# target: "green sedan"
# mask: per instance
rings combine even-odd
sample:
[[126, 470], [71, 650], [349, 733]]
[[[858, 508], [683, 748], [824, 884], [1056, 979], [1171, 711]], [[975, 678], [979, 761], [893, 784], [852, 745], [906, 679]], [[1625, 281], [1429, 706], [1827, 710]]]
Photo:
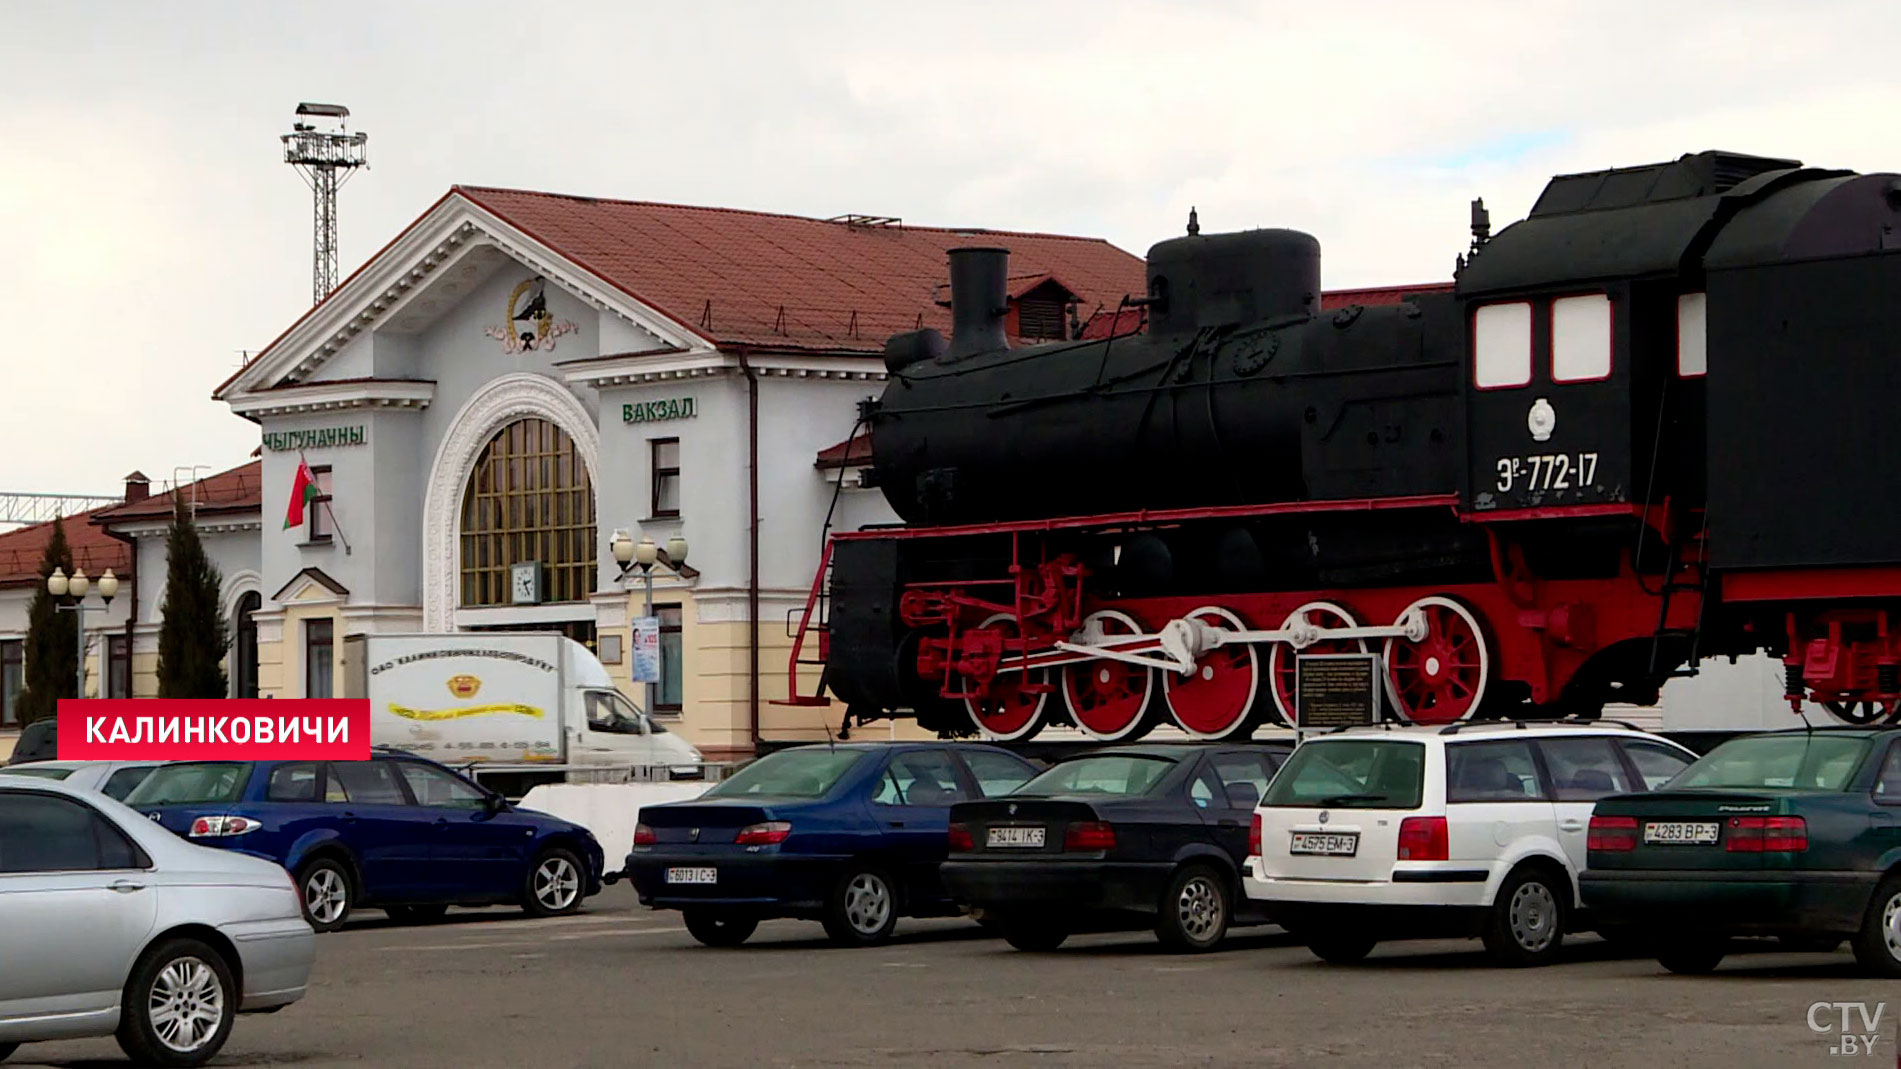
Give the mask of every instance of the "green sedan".
[[1654, 947], [1661, 965], [1677, 973], [1709, 972], [1722, 960], [1732, 936], [1776, 936], [1796, 946], [1835, 947], [1850, 939], [1861, 967], [1875, 976], [1901, 977], [1901, 727], [1778, 731], [1724, 742], [1655, 792], [1607, 796], [1596, 803], [1588, 831], [1588, 863], [1580, 878], [1581, 899], [1603, 930]]

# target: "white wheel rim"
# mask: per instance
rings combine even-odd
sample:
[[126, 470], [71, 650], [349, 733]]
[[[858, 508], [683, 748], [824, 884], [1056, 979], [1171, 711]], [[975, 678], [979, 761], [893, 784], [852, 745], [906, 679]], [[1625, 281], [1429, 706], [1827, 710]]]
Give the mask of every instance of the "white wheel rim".
[[[964, 699], [964, 705], [980, 736], [987, 741], [1006, 742], [1023, 739], [1039, 730], [1043, 721], [1049, 693], [1045, 691], [1036, 694], [1033, 712], [1022, 727], [1011, 733], [997, 733], [986, 727], [978, 714], [978, 706], [969, 698]], [[984, 620], [978, 627], [989, 627], [1002, 622], [1015, 623], [1015, 617], [1007, 613], [998, 613]], [[1048, 670], [1015, 673], [1037, 683], [1047, 683]]]
[[[1313, 623], [1312, 616], [1331, 616], [1340, 626], [1351, 627], [1359, 626], [1347, 608], [1335, 603], [1320, 600], [1299, 606], [1284, 619], [1280, 629], [1286, 631], [1302, 621]], [[1271, 645], [1268, 662], [1271, 698], [1283, 724], [1291, 725], [1294, 721], [1294, 711], [1283, 699], [1278, 686], [1271, 685], [1278, 679], [1287, 658], [1299, 654], [1286, 643], [1276, 642]], [[1365, 639], [1351, 640], [1361, 652], [1367, 652]]]
[[347, 890], [341, 873], [332, 868], [322, 868], [312, 873], [306, 881], [304, 895], [307, 910], [318, 922], [327, 925], [340, 921], [347, 908]]
[[[1485, 631], [1474, 614], [1458, 601], [1447, 597], [1429, 596], [1413, 602], [1395, 618], [1394, 626], [1402, 626], [1409, 612], [1416, 608], [1439, 607], [1447, 609], [1460, 618], [1477, 639], [1479, 678], [1471, 701], [1464, 713], [1449, 723], [1471, 719], [1481, 706], [1490, 681], [1488, 644]], [[1403, 635], [1386, 639], [1382, 649], [1384, 663], [1381, 673], [1384, 689], [1397, 717], [1408, 723], [1413, 722], [1392, 680], [1393, 653], [1399, 644], [1406, 641]]]
[[202, 1049], [215, 1035], [223, 1021], [225, 1012], [224, 988], [215, 971], [206, 961], [194, 956], [175, 958], [167, 963], [154, 980], [148, 998], [148, 1018], [154, 1033], [162, 1044], [172, 1051], [188, 1054]]
[[534, 893], [538, 901], [545, 907], [552, 910], [564, 909], [573, 902], [579, 890], [579, 877], [573, 865], [567, 858], [558, 856], [545, 859], [535, 872]]
[[[1147, 711], [1153, 698], [1155, 686], [1155, 669], [1144, 670], [1141, 706], [1136, 716], [1122, 729], [1109, 732], [1101, 732], [1089, 727], [1078, 714], [1068, 681], [1063, 680], [1060, 689], [1072, 723], [1079, 732], [1096, 741], [1114, 742], [1125, 739], [1144, 727], [1148, 718]], [[1120, 634], [1134, 635], [1142, 632], [1140, 625], [1130, 616], [1115, 610], [1101, 610], [1084, 619], [1084, 629], [1108, 619], [1116, 621], [1128, 629]], [[1084, 671], [1092, 673], [1109, 670], [1103, 662], [1092, 660], [1066, 667], [1065, 671]]]
[[1524, 950], [1535, 953], [1546, 948], [1556, 936], [1557, 903], [1549, 888], [1538, 881], [1523, 883], [1515, 891], [1509, 903], [1509, 921], [1514, 941]]
[[844, 910], [847, 921], [855, 931], [865, 935], [873, 935], [882, 930], [890, 916], [891, 900], [889, 889], [881, 878], [869, 873], [858, 873], [846, 887]]
[[[1254, 646], [1250, 644], [1244, 647], [1248, 659], [1250, 682], [1247, 698], [1238, 715], [1239, 719], [1214, 732], [1203, 732], [1186, 724], [1176, 706], [1173, 692], [1177, 672], [1162, 670], [1164, 698], [1175, 726], [1192, 738], [1204, 740], [1223, 739], [1231, 734], [1239, 722], [1246, 719], [1258, 699], [1261, 682], [1260, 659]], [[1218, 606], [1203, 606], [1184, 615], [1185, 620], [1216, 616], [1230, 630], [1239, 631], [1247, 629], [1237, 614]], [[1213, 677], [1213, 668], [1205, 666], [1198, 669], [1206, 680]]]

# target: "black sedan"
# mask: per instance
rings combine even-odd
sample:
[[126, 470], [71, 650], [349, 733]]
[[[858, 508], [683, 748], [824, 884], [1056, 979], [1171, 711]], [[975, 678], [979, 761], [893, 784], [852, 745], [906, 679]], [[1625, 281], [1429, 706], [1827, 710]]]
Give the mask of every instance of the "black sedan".
[[1020, 950], [1052, 950], [1075, 931], [1151, 927], [1164, 945], [1178, 951], [1205, 951], [1217, 946], [1231, 924], [1260, 923], [1266, 918], [1236, 911], [1252, 908], [1240, 891], [1240, 868], [1248, 854], [1251, 813], [1292, 746], [1267, 743], [1227, 745], [1165, 744], [1114, 747], [1064, 759], [1003, 798], [961, 803], [951, 808], [950, 856], [939, 872], [952, 895]]

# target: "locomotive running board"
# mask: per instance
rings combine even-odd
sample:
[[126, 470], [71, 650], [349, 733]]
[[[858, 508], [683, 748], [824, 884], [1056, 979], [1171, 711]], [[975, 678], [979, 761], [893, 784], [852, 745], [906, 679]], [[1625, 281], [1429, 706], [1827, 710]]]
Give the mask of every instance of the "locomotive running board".
[[[1396, 625], [1341, 628], [1299, 627], [1289, 629], [1236, 631], [1185, 619], [1172, 620], [1155, 634], [1119, 636], [1113, 641], [1098, 644], [1061, 641], [1053, 643], [1053, 652], [1031, 654], [1026, 657], [1006, 657], [997, 669], [999, 673], [1014, 671], [1036, 671], [1094, 660], [1112, 660], [1142, 667], [1172, 671], [1184, 675], [1193, 671], [1199, 656], [1226, 645], [1286, 643], [1299, 651], [1320, 642], [1402, 638], [1415, 642], [1425, 639], [1426, 626], [1423, 614], [1411, 610]], [[1161, 651], [1165, 656], [1143, 656], [1150, 651]]]

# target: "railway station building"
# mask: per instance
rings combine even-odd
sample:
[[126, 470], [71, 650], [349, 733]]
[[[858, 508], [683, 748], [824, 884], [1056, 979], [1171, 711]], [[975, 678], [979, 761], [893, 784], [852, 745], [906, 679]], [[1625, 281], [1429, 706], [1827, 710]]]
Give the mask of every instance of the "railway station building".
[[[65, 520], [68, 534], [127, 579], [109, 617], [94, 613], [91, 692], [153, 694], [164, 575], [164, 526], [182, 495], [224, 577], [233, 695], [293, 697], [341, 694], [347, 636], [388, 632], [561, 631], [592, 648], [631, 698], [714, 758], [752, 752], [757, 743], [821, 738], [843, 711], [772, 705], [787, 694], [788, 617], [807, 605], [828, 519], [834, 531], [895, 520], [877, 491], [860, 485], [870, 451], [854, 435], [859, 403], [884, 389], [884, 340], [925, 325], [949, 332], [948, 249], [981, 244], [1010, 249], [1009, 329], [1019, 343], [1063, 337], [1145, 285], [1142, 258], [1095, 238], [922, 227], [883, 217], [818, 218], [456, 186], [213, 392], [216, 400], [259, 427], [259, 452], [246, 463], [159, 494], [130, 488], [125, 503]], [[655, 566], [652, 603], [660, 624], [661, 682], [633, 683], [632, 621], [646, 610], [641, 573], [623, 575], [610, 546], [616, 532], [657, 544], [686, 539], [684, 567]], [[0, 655], [18, 649], [44, 532], [0, 535], [0, 564], [18, 555], [0, 594]]]

